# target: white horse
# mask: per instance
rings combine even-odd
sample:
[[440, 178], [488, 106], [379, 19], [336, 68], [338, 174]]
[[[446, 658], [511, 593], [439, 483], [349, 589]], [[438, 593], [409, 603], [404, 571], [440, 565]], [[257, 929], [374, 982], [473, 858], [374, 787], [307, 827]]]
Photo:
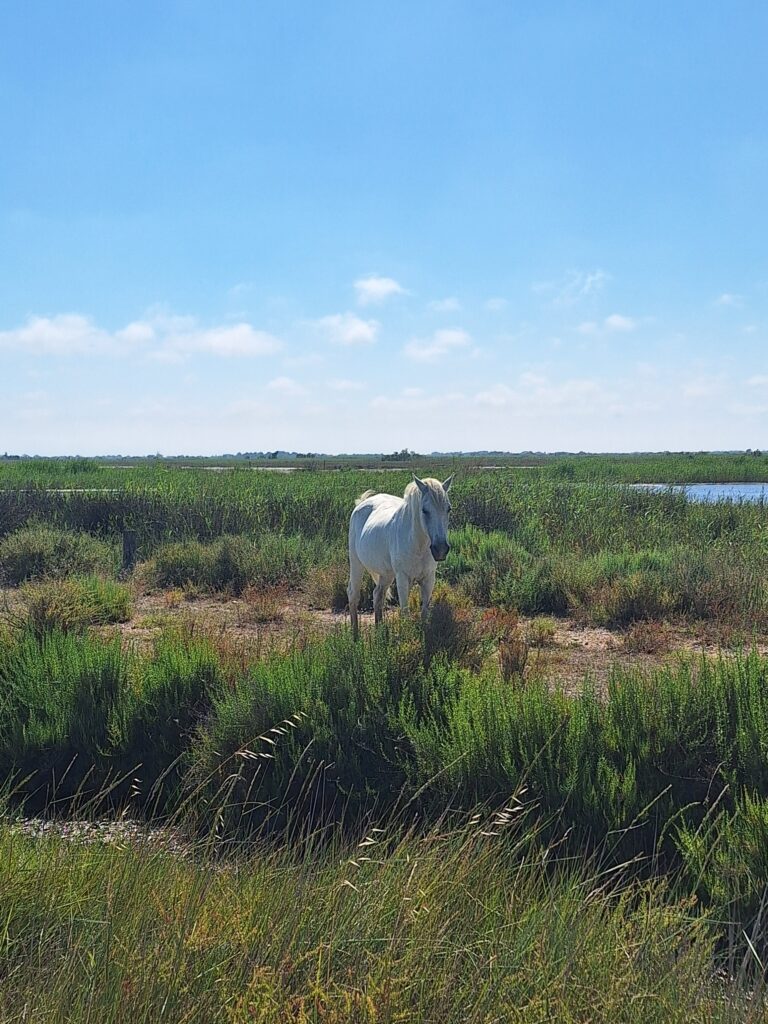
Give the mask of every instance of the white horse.
[[374, 621], [381, 622], [387, 591], [394, 580], [396, 584], [401, 609], [407, 609], [411, 587], [417, 582], [420, 586], [422, 619], [426, 616], [435, 581], [436, 563], [445, 559], [450, 549], [447, 539], [448, 520], [451, 506], [447, 495], [454, 476], [443, 482], [430, 478], [422, 480], [415, 476], [407, 486], [402, 499], [393, 495], [366, 491], [357, 501], [350, 518], [349, 541], [350, 574], [348, 594], [353, 636], [358, 636], [358, 608], [363, 571], [367, 570], [374, 579]]

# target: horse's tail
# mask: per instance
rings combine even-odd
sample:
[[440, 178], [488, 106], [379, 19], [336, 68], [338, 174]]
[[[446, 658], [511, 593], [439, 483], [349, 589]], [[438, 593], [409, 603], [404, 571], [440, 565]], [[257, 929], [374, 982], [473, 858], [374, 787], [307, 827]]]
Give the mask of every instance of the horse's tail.
[[378, 492], [372, 489], [368, 489], [361, 494], [354, 502], [354, 507], [356, 507], [361, 503], [369, 498], [373, 496]]

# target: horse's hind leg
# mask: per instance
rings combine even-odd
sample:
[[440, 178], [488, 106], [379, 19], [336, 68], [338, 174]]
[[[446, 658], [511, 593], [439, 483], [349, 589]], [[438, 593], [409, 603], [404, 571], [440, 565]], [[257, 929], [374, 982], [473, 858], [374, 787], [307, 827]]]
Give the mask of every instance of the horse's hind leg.
[[364, 568], [354, 551], [350, 549], [350, 576], [347, 591], [350, 613], [353, 638], [357, 639], [359, 633], [358, 620], [358, 610], [362, 579]]
[[373, 596], [374, 610], [374, 621], [376, 625], [382, 622], [387, 592], [393, 581], [393, 577], [388, 577], [385, 575], [380, 575], [376, 583]]

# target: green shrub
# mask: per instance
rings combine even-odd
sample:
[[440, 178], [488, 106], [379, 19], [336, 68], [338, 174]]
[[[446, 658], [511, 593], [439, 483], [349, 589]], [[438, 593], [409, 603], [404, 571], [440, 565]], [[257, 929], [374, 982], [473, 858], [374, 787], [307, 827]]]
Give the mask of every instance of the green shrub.
[[538, 616], [529, 623], [527, 631], [527, 638], [529, 643], [532, 647], [541, 648], [551, 646], [554, 642], [557, 627], [556, 623], [552, 618], [545, 616]]
[[87, 627], [128, 621], [132, 613], [131, 595], [127, 587], [114, 581], [88, 576], [28, 583], [23, 585], [21, 596], [32, 629], [38, 634], [54, 630], [65, 632], [83, 630]]
[[30, 810], [79, 796], [83, 799], [102, 790], [110, 773], [105, 754], [108, 750], [115, 707], [126, 694], [130, 659], [121, 649], [119, 640], [105, 642], [101, 638], [53, 632], [40, 636], [25, 630], [0, 654], [0, 772], [5, 780], [14, 778]]
[[763, 961], [768, 957], [768, 920], [765, 903], [768, 898], [768, 799], [746, 795], [740, 797], [732, 811], [724, 811], [696, 827], [685, 823], [677, 831], [677, 845], [682, 856], [687, 882], [719, 921], [728, 924], [730, 934], [738, 936], [737, 944], [743, 948], [742, 936], [747, 935]]
[[296, 586], [303, 583], [309, 568], [321, 559], [322, 545], [305, 537], [265, 534], [257, 538], [238, 536], [226, 536], [207, 544], [192, 540], [163, 545], [156, 551], [148, 570], [149, 577], [158, 587], [176, 587], [191, 584], [214, 590], [240, 594], [247, 585], [256, 584]]
[[174, 798], [185, 767], [180, 758], [191, 742], [199, 724], [210, 712], [214, 698], [223, 692], [224, 678], [220, 660], [208, 641], [194, 638], [181, 643], [177, 636], [170, 634], [159, 639], [152, 657], [143, 661], [142, 670], [116, 710], [112, 728], [112, 760], [119, 775], [130, 774], [133, 800], [168, 814], [170, 801]]
[[60, 578], [69, 575], [80, 575], [94, 573], [112, 575], [116, 568], [115, 552], [111, 545], [86, 533], [60, 529], [45, 525], [30, 525], [6, 536], [0, 542], [0, 576], [12, 585], [17, 585], [26, 580], [48, 577]]

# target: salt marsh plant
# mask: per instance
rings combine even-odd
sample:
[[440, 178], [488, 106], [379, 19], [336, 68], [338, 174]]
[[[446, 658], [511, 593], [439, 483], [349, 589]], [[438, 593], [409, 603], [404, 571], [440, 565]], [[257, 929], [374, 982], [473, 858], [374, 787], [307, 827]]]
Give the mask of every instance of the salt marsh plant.
[[114, 574], [116, 567], [116, 554], [113, 546], [84, 532], [58, 528], [39, 523], [26, 526], [0, 539], [0, 580], [16, 586], [27, 580], [49, 577], [61, 578], [66, 575], [95, 573]]
[[96, 576], [71, 576], [65, 579], [43, 580], [25, 584], [21, 589], [21, 603], [33, 631], [39, 634], [58, 630], [62, 632], [83, 631], [89, 626], [110, 624], [128, 621], [131, 617], [132, 605], [130, 590], [123, 584]]

